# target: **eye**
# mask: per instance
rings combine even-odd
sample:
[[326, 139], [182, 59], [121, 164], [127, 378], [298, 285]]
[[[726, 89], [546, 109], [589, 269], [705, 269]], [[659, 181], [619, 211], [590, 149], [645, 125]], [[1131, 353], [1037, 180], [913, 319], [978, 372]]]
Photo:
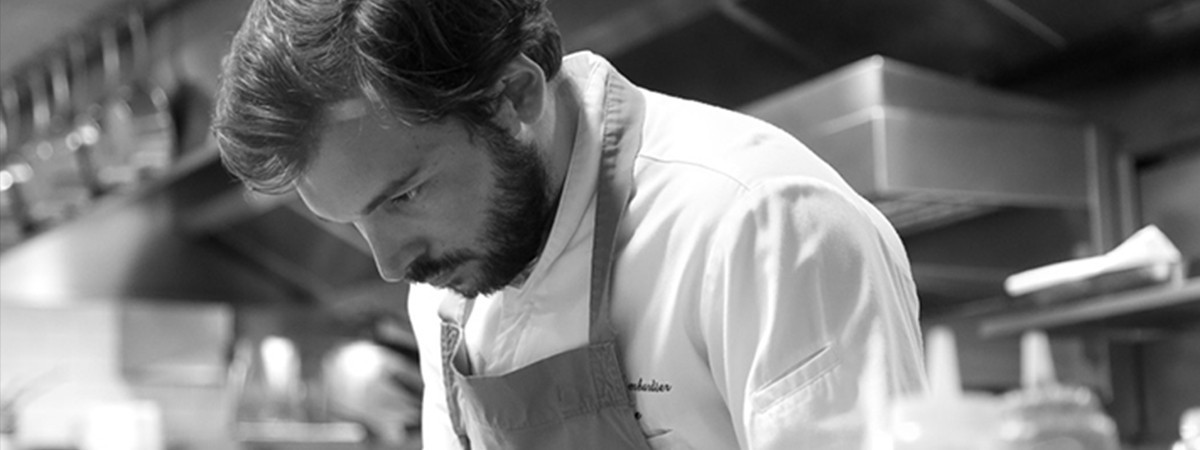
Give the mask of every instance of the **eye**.
[[404, 192], [389, 199], [389, 203], [397, 206], [412, 202], [414, 200], [415, 200], [420, 192], [420, 188], [413, 188]]

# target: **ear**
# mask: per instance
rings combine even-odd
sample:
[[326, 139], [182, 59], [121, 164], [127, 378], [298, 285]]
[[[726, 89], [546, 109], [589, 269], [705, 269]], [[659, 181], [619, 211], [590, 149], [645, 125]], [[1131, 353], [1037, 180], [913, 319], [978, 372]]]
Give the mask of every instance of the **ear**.
[[495, 119], [499, 125], [513, 132], [519, 132], [521, 128], [534, 124], [540, 120], [545, 108], [547, 82], [541, 68], [524, 54], [520, 54], [506, 65], [494, 89], [499, 90], [498, 107]]

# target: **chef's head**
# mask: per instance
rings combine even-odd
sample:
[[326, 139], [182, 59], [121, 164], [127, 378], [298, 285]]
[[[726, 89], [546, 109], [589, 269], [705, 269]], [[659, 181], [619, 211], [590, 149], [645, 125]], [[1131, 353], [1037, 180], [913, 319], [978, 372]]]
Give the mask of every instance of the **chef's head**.
[[323, 220], [354, 225], [369, 243], [380, 272], [385, 279], [432, 283], [471, 296], [496, 290], [512, 282], [537, 255], [555, 208], [542, 154], [533, 130], [542, 124], [547, 84], [557, 76], [561, 62], [560, 36], [543, 0], [363, 0], [359, 1], [255, 0], [225, 59], [213, 127], [225, 166], [252, 189], [272, 194], [296, 190], [310, 210]]

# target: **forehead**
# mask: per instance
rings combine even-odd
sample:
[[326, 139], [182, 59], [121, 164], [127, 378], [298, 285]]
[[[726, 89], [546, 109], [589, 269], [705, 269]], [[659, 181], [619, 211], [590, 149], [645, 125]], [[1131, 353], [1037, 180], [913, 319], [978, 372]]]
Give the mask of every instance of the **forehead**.
[[395, 118], [364, 101], [346, 101], [329, 108], [325, 119], [316, 134], [315, 153], [306, 173], [296, 181], [297, 191], [307, 205], [315, 214], [336, 221], [350, 221], [377, 194], [394, 179], [414, 170], [421, 165], [444, 135], [437, 125], [410, 125]]

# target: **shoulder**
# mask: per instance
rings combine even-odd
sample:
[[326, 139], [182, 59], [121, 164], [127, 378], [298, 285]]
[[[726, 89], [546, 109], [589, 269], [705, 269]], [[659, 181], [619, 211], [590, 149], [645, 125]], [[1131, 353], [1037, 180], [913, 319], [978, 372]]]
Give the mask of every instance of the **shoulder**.
[[685, 238], [692, 242], [706, 242], [723, 234], [730, 239], [749, 234], [768, 234], [775, 238], [794, 236], [802, 231], [811, 235], [819, 227], [825, 230], [824, 236], [843, 242], [856, 238], [875, 236], [891, 242], [894, 231], [884, 217], [862, 197], [830, 166], [805, 145], [785, 132], [756, 118], [734, 111], [648, 91], [642, 147], [635, 166], [636, 192], [630, 207], [631, 218], [638, 223], [643, 234]]
[[789, 249], [802, 252], [805, 245], [819, 245], [826, 249], [830, 247], [859, 247], [894, 233], [887, 221], [867, 201], [851, 191], [841, 188], [826, 181], [803, 176], [784, 176], [758, 180], [746, 187], [745, 191], [729, 204], [714, 231], [715, 244], [725, 246], [751, 245], [756, 247], [763, 242], [771, 242], [776, 250]]
[[643, 167], [705, 173], [713, 179], [724, 178], [744, 186], [752, 185], [759, 180], [773, 177], [801, 175], [845, 185], [839, 174], [807, 146], [786, 132], [764, 121], [741, 112], [645, 90], [646, 108], [642, 146], [637, 163]]

